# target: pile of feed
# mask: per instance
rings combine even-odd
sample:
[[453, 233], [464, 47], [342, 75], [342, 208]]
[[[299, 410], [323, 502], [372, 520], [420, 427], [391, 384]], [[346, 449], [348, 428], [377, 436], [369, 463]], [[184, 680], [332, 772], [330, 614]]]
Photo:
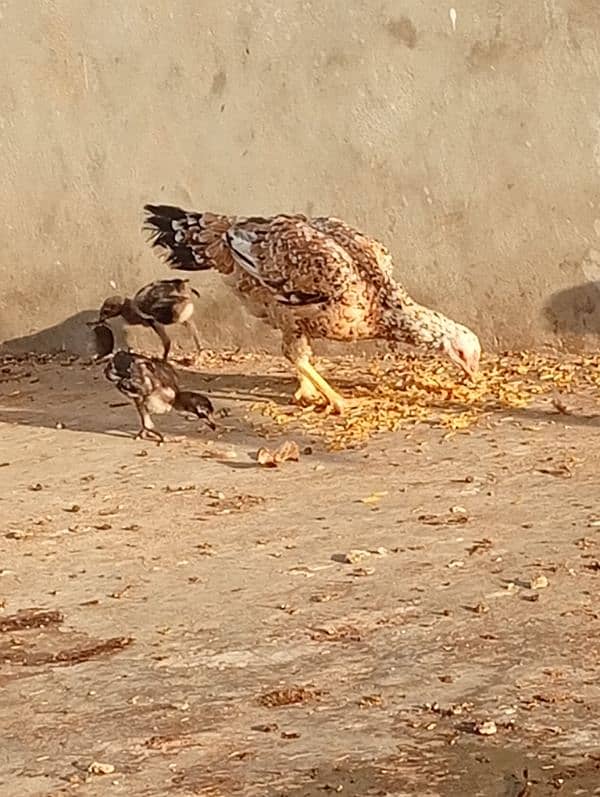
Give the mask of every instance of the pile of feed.
[[256, 409], [279, 426], [306, 432], [324, 438], [331, 450], [340, 450], [362, 443], [378, 432], [394, 431], [407, 424], [425, 423], [444, 429], [449, 433], [464, 431], [494, 412], [525, 408], [544, 395], [555, 396], [557, 411], [561, 410], [559, 394], [600, 386], [600, 356], [574, 355], [542, 355], [528, 352], [483, 356], [479, 376], [473, 381], [461, 377], [451, 364], [436, 358], [408, 355], [395, 358], [393, 366], [387, 368], [381, 362], [368, 365], [350, 360], [328, 367], [324, 373], [348, 400], [348, 411], [343, 417], [328, 415], [318, 408], [285, 407], [272, 402], [256, 405]]

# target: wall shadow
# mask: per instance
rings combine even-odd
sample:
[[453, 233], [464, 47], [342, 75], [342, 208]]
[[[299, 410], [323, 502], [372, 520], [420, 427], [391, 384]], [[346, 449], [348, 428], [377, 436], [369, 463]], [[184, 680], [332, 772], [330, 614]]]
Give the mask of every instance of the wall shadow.
[[571, 338], [580, 338], [590, 335], [600, 335], [600, 281], [591, 281], [555, 292], [547, 301], [544, 306], [544, 313], [548, 326], [557, 336]]
[[98, 313], [97, 308], [81, 311], [59, 323], [55, 325], [35, 333], [3, 341], [0, 345], [0, 355], [10, 354], [21, 355], [32, 353], [40, 353], [45, 354], [63, 352], [84, 357], [91, 357], [95, 352], [95, 342], [94, 337], [87, 323], [97, 319]]

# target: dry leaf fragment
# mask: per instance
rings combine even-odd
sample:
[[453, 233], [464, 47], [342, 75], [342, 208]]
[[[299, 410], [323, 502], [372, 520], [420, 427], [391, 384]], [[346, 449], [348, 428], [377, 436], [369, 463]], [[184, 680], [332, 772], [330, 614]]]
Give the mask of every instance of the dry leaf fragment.
[[369, 551], [360, 549], [351, 549], [348, 553], [344, 554], [343, 561], [348, 564], [356, 564], [367, 558], [371, 555]]
[[359, 567], [354, 569], [351, 573], [352, 576], [357, 577], [366, 577], [374, 574], [375, 570], [374, 568]]
[[366, 708], [383, 705], [383, 697], [379, 694], [371, 694], [369, 695], [364, 695], [359, 699], [358, 704], [360, 708]]
[[123, 506], [119, 505], [120, 506], [109, 508], [103, 509], [98, 511], [98, 515], [104, 517], [112, 515], [119, 513]]
[[280, 464], [286, 461], [298, 461], [300, 456], [299, 445], [294, 441], [284, 441], [278, 449], [274, 451], [262, 446], [258, 451], [256, 457], [259, 464], [264, 467], [276, 467]]
[[96, 775], [105, 775], [112, 774], [116, 771], [114, 765], [107, 763], [93, 761], [88, 767], [88, 773]]
[[480, 723], [476, 723], [474, 729], [477, 734], [486, 736], [493, 735], [497, 733], [497, 727], [494, 721], [489, 720]]
[[374, 549], [369, 549], [369, 553], [375, 555], [382, 556], [382, 557], [390, 555], [388, 549], [382, 546], [380, 546]]
[[366, 504], [374, 504], [380, 501], [380, 499], [388, 494], [388, 491], [377, 491], [364, 498], [360, 499], [360, 502]]
[[311, 602], [318, 603], [328, 602], [334, 599], [338, 595], [335, 593], [316, 593], [311, 596], [310, 599]]
[[547, 588], [549, 586], [549, 582], [545, 575], [540, 575], [530, 580], [529, 585], [529, 589], [536, 590]]
[[109, 597], [116, 599], [120, 599], [127, 591], [131, 589], [133, 585], [129, 584], [125, 586], [120, 590], [110, 593]]
[[465, 607], [470, 611], [474, 613], [479, 615], [488, 613], [490, 611], [490, 607], [486, 604], [480, 602], [475, 605]]
[[288, 688], [276, 689], [263, 694], [258, 698], [258, 702], [262, 705], [269, 708], [281, 707], [309, 702], [320, 699], [321, 691], [319, 690], [311, 689], [303, 687], [292, 687]]
[[471, 556], [477, 553], [490, 550], [493, 544], [492, 540], [488, 538], [484, 538], [480, 540], [476, 540], [472, 546], [468, 548], [468, 552], [470, 556]]
[[552, 404], [556, 409], [560, 413], [566, 415], [570, 415], [571, 411], [564, 402], [562, 398], [559, 394], [555, 392], [552, 399]]

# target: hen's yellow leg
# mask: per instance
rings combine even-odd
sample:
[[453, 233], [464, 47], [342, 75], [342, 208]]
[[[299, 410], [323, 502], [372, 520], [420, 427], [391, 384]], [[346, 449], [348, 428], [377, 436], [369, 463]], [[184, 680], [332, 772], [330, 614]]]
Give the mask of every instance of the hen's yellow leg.
[[298, 372], [299, 387], [294, 394], [295, 401], [305, 405], [315, 405], [323, 402], [323, 396], [313, 385], [311, 381], [305, 376]]
[[302, 391], [303, 379], [308, 381], [326, 400], [333, 412], [342, 415], [345, 409], [345, 402], [341, 395], [334, 390], [307, 359], [302, 358], [296, 361], [295, 365], [299, 375], [300, 383], [300, 391]]

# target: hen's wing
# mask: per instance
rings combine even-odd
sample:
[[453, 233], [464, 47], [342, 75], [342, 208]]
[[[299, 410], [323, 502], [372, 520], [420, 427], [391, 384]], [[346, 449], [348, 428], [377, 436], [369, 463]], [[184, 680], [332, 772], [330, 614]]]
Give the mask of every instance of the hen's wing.
[[310, 219], [310, 224], [318, 230], [330, 236], [349, 253], [362, 271], [376, 277], [379, 271], [387, 277], [392, 276], [392, 258], [387, 248], [379, 241], [366, 235], [342, 220], [332, 217], [317, 217]]
[[307, 222], [303, 217], [278, 216], [271, 219], [244, 219], [234, 224], [226, 231], [226, 240], [236, 264], [265, 287], [271, 290], [278, 301], [291, 305], [302, 305], [328, 302], [342, 296], [347, 287], [356, 280], [357, 274], [351, 257], [331, 236], [320, 231]]
[[364, 234], [342, 220], [332, 217], [316, 217], [309, 220], [311, 225], [330, 236], [341, 246], [345, 249], [352, 258], [360, 275], [384, 293], [393, 289], [396, 302], [413, 304], [413, 301], [402, 285], [396, 282], [393, 275], [393, 262], [390, 252], [380, 241]]

